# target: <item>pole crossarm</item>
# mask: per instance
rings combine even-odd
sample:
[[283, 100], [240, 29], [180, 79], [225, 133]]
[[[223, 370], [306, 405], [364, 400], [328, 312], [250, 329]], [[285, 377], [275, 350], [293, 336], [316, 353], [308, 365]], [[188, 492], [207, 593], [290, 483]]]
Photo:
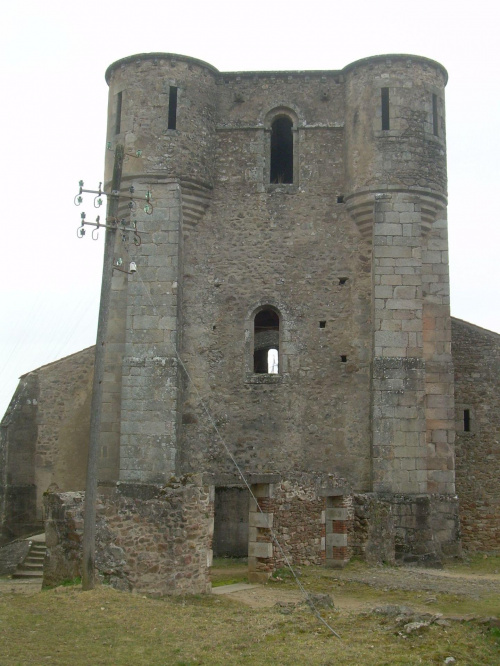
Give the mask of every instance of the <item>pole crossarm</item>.
[[[83, 211], [81, 214], [81, 224], [78, 229], [79, 231], [85, 226], [91, 226], [91, 227], [115, 230], [120, 229], [120, 231], [130, 231], [137, 234], [137, 226], [135, 221], [133, 221], [131, 226], [127, 226], [126, 219], [108, 218], [103, 222], [100, 221], [100, 216], [97, 216], [95, 222], [86, 221], [86, 215]], [[83, 231], [77, 235], [81, 238], [86, 234]]]
[[130, 186], [128, 189], [128, 193], [121, 193], [113, 188], [109, 193], [102, 189], [102, 182], [99, 182], [99, 186], [97, 190], [88, 189], [84, 189], [84, 180], [79, 180], [79, 192], [74, 198], [74, 205], [79, 206], [83, 201], [82, 194], [95, 194], [94, 203], [94, 207], [98, 208], [102, 206], [103, 203], [102, 196], [110, 197], [118, 197], [129, 200], [129, 207], [135, 207], [134, 205], [136, 200], [145, 201], [147, 204], [144, 209], [147, 214], [152, 214], [153, 210], [153, 207], [151, 203], [152, 195], [151, 191], [149, 189], [145, 196], [136, 196], [134, 186]]

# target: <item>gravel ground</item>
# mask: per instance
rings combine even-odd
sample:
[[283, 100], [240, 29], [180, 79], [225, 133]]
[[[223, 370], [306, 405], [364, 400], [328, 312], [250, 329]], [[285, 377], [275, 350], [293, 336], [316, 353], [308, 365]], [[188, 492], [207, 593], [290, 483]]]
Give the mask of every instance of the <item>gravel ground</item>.
[[500, 574], [471, 574], [431, 569], [402, 567], [374, 567], [361, 572], [357, 572], [350, 570], [340, 570], [333, 573], [333, 578], [340, 580], [364, 583], [374, 587], [392, 590], [422, 590], [434, 593], [441, 593], [474, 597], [480, 597], [484, 595], [497, 593], [500, 599]]

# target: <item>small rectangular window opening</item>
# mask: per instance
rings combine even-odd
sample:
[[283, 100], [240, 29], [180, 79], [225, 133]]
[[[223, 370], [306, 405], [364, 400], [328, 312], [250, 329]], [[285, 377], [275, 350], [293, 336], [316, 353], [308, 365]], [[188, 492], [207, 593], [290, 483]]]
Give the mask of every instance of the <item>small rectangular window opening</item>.
[[344, 195], [340, 195], [338, 196], [337, 197], [337, 203], [339, 204], [343, 204], [344, 202]]
[[325, 320], [321, 320], [319, 323], [319, 328], [323, 329], [326, 328], [326, 322]]
[[122, 102], [122, 93], [121, 91], [117, 93], [116, 100], [116, 107], [115, 130], [115, 134], [118, 135], [121, 130], [121, 124]]
[[340, 277], [339, 280], [339, 285], [345, 285], [347, 282], [348, 278], [346, 277]]
[[390, 130], [389, 111], [389, 88], [384, 86], [381, 90], [381, 101], [382, 123], [382, 130]]
[[347, 356], [345, 355], [341, 355], [341, 361], [342, 363], [346, 363], [347, 361]]
[[177, 96], [178, 88], [174, 86], [170, 86], [169, 93], [168, 121], [168, 129], [176, 130], [177, 101]]
[[470, 410], [468, 409], [464, 409], [464, 431], [466, 432], [470, 432], [470, 428], [471, 424], [470, 419]]
[[432, 98], [432, 106], [433, 128], [433, 134], [438, 137], [438, 114], [437, 95], [433, 93]]

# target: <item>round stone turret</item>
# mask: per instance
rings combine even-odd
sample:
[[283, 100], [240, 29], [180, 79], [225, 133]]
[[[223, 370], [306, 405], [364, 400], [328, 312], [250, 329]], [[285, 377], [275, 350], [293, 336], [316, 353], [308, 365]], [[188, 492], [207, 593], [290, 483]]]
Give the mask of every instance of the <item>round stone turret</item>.
[[445, 205], [447, 189], [444, 90], [447, 80], [447, 72], [439, 63], [423, 57], [406, 55], [381, 55], [353, 62], [344, 69], [346, 92], [345, 122], [346, 188], [348, 205], [359, 212], [362, 199], [373, 201], [373, 193], [411, 191], [429, 198], [428, 207]]
[[124, 144], [126, 154], [134, 156], [127, 159], [124, 165], [124, 175], [173, 177], [211, 187], [213, 183], [213, 146], [215, 127], [216, 95], [215, 88], [218, 71], [212, 66], [200, 60], [180, 55], [164, 53], [151, 53], [131, 56], [113, 63], [106, 71], [106, 80], [109, 85], [106, 173], [106, 182], [111, 179], [114, 147], [118, 142]]

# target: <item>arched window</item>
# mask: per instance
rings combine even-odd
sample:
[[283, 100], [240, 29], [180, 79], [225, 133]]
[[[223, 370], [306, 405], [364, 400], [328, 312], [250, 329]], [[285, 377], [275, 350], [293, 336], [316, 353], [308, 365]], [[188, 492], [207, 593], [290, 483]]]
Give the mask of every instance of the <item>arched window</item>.
[[293, 137], [292, 130], [293, 122], [288, 116], [278, 116], [273, 122], [271, 126], [271, 149], [270, 172], [270, 183], [275, 184], [281, 183], [288, 184], [293, 184]]
[[255, 316], [254, 321], [254, 346], [253, 357], [254, 373], [261, 374], [279, 374], [279, 317], [276, 311], [270, 308], [261, 309]]

